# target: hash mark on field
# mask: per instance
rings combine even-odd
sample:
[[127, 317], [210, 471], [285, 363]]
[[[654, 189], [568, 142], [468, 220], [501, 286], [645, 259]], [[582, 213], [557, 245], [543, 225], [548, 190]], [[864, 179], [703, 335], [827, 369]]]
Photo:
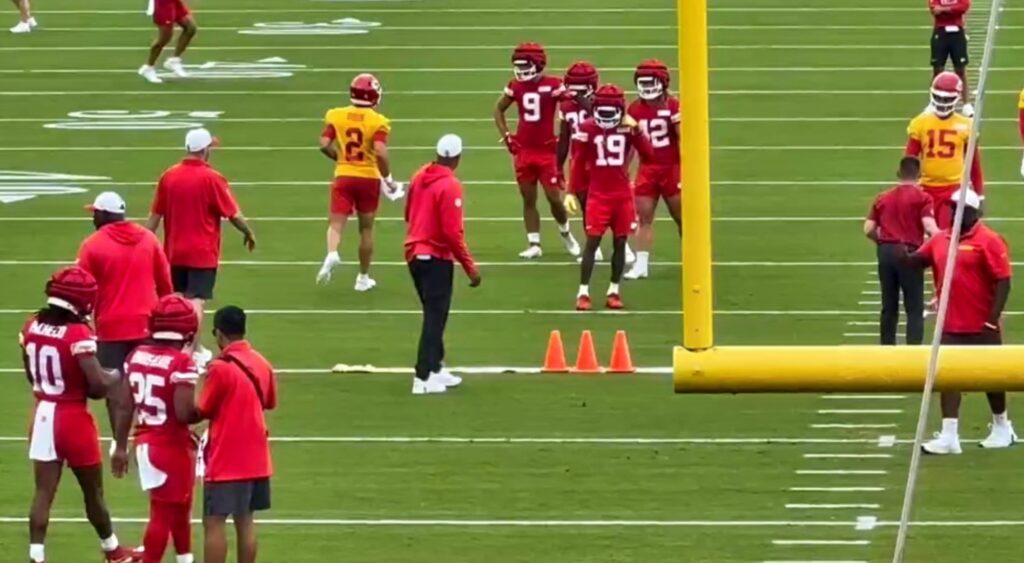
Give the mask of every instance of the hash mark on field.
[[823, 396], [820, 398], [827, 400], [898, 400], [905, 399], [906, 395], [896, 395], [866, 394], [862, 395], [840, 394], [828, 394]]
[[851, 453], [853, 454], [837, 453], [806, 453], [802, 456], [807, 459], [887, 459], [892, 457], [892, 454]]
[[888, 473], [887, 470], [858, 470], [837, 469], [833, 470], [795, 470], [795, 473], [799, 475], [884, 475]]
[[773, 545], [782, 546], [859, 546], [870, 545], [870, 540], [772, 540]]
[[859, 531], [867, 531], [874, 530], [878, 525], [878, 518], [875, 516], [859, 516], [857, 519], [857, 523], [855, 529]]
[[810, 427], [816, 429], [870, 429], [893, 428], [897, 427], [897, 424], [893, 423], [871, 424], [845, 424], [837, 423], [835, 424], [811, 424]]
[[903, 409], [819, 409], [817, 414], [899, 414], [903, 413]]
[[896, 443], [896, 436], [892, 435], [883, 435], [878, 438], [877, 442], [877, 446], [884, 448], [889, 448], [893, 447]]
[[833, 510], [856, 509], [876, 509], [880, 508], [880, 504], [874, 504], [870, 503], [862, 504], [800, 504], [792, 503], [784, 505], [788, 509], [792, 509], [801, 510], [805, 509], [810, 510]]
[[792, 492], [823, 492], [830, 493], [875, 492], [881, 492], [885, 491], [885, 487], [790, 487], [788, 490]]

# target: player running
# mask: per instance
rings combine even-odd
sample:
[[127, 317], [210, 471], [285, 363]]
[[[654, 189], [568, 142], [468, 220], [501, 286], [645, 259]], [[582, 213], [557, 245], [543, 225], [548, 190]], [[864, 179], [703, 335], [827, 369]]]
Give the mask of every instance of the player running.
[[19, 13], [19, 23], [10, 29], [10, 33], [19, 34], [30, 33], [38, 25], [36, 20], [31, 14], [31, 9], [30, 0], [12, 0]]
[[[573, 256], [580, 256], [580, 247], [570, 231], [567, 213], [562, 200], [562, 181], [557, 164], [557, 143], [554, 132], [555, 118], [559, 103], [566, 91], [559, 78], [543, 74], [547, 59], [544, 49], [539, 43], [527, 42], [517, 46], [511, 56], [515, 78], [508, 83], [494, 110], [494, 121], [508, 150], [513, 156], [516, 178], [523, 201], [523, 215], [529, 247], [518, 255], [525, 259], [537, 259], [543, 255], [540, 234], [540, 216], [536, 206], [538, 183], [542, 185], [565, 248]], [[510, 133], [505, 113], [515, 103], [519, 117], [515, 134]]]
[[376, 110], [383, 96], [381, 84], [374, 75], [364, 73], [355, 77], [350, 86], [350, 105], [329, 110], [325, 117], [325, 127], [320, 139], [320, 151], [336, 163], [335, 179], [331, 187], [329, 222], [327, 233], [327, 255], [317, 276], [317, 283], [325, 284], [331, 281], [333, 270], [341, 264], [339, 249], [342, 233], [350, 215], [357, 213], [360, 234], [359, 255], [359, 272], [355, 284], [355, 291], [364, 292], [373, 289], [377, 283], [369, 275], [374, 247], [373, 229], [382, 189], [390, 200], [396, 200], [404, 195], [402, 185], [392, 179], [387, 143], [391, 129], [390, 120]]
[[191, 518], [197, 446], [189, 427], [190, 423], [198, 422], [194, 396], [199, 372], [189, 352], [199, 327], [199, 319], [192, 302], [180, 295], [163, 296], [149, 320], [153, 342], [136, 348], [127, 359], [125, 364], [134, 399], [136, 457], [141, 488], [150, 496], [150, 514], [142, 545], [137, 551], [143, 563], [158, 563], [162, 561], [169, 537], [173, 539], [178, 563], [193, 563], [191, 544]]
[[[972, 119], [957, 113], [956, 108], [963, 96], [963, 82], [954, 72], [942, 72], [934, 79], [930, 92], [931, 110], [923, 112], [912, 120], [908, 127], [908, 140], [905, 151], [906, 156], [914, 156], [920, 158], [922, 171], [921, 184], [933, 200], [938, 225], [942, 230], [952, 227], [953, 214], [950, 206], [946, 204], [954, 192], [959, 189], [964, 172], [964, 164], [972, 127]], [[980, 157], [980, 149], [976, 147], [970, 174], [971, 185], [978, 194], [983, 194], [984, 182]]]
[[139, 69], [138, 74], [150, 83], [159, 84], [164, 81], [158, 74], [155, 67], [160, 56], [164, 49], [173, 39], [175, 24], [181, 28], [177, 43], [174, 50], [174, 54], [165, 61], [164, 68], [172, 72], [174, 76], [181, 78], [188, 77], [181, 58], [198, 31], [198, 28], [184, 0], [151, 0], [147, 14], [152, 16], [153, 23], [158, 28], [158, 34], [151, 46], [146, 63]]
[[[97, 346], [95, 336], [87, 321], [96, 303], [98, 288], [96, 280], [81, 267], [73, 266], [56, 271], [46, 285], [47, 306], [29, 318], [20, 334], [25, 371], [36, 400], [28, 455], [34, 464], [35, 489], [29, 520], [30, 544], [29, 563], [43, 563], [46, 559], [44, 546], [51, 509], [65, 464], [71, 469], [82, 491], [88, 520], [97, 533], [107, 563], [127, 563], [134, 560], [131, 550], [119, 545], [103, 494], [102, 463], [97, 425], [87, 406], [87, 398], [103, 398], [110, 389], [128, 389], [114, 384], [121, 378], [119, 372], [103, 370], [96, 356]], [[114, 476], [122, 477], [128, 468], [127, 437], [130, 426], [129, 397], [111, 397], [119, 414], [113, 418], [118, 422], [114, 429], [116, 448], [111, 456]]]
[[636, 260], [629, 272], [625, 274], [626, 279], [634, 280], [648, 277], [650, 256], [653, 246], [655, 213], [659, 199], [663, 199], [677, 227], [681, 231], [680, 148], [679, 124], [680, 120], [680, 104], [678, 98], [669, 94], [670, 76], [668, 67], [659, 60], [646, 60], [635, 69], [634, 80], [639, 98], [630, 105], [627, 112], [639, 125], [640, 129], [649, 139], [654, 150], [649, 157], [640, 156], [640, 162], [635, 181], [635, 194], [639, 225], [635, 239], [637, 249]]
[[596, 253], [604, 233], [610, 229], [613, 235], [613, 253], [611, 263], [611, 282], [607, 291], [606, 309], [623, 309], [619, 286], [625, 266], [625, 249], [627, 238], [636, 228], [635, 206], [629, 175], [629, 160], [634, 149], [645, 159], [649, 159], [654, 151], [650, 141], [641, 131], [634, 120], [626, 114], [626, 104], [624, 90], [608, 83], [596, 91], [593, 107], [593, 117], [582, 123], [575, 138], [581, 144], [580, 157], [572, 162], [574, 167], [589, 166], [590, 180], [585, 220], [586, 241], [581, 264], [581, 283], [577, 297], [576, 310], [587, 311], [592, 308], [588, 285], [592, 276]]

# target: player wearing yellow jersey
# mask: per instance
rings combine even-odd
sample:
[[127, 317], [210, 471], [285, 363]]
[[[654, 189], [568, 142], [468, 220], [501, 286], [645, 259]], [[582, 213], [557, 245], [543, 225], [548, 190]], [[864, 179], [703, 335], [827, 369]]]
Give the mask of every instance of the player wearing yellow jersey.
[[[951, 206], [947, 205], [953, 193], [959, 189], [962, 182], [972, 126], [972, 119], [956, 113], [955, 109], [963, 95], [963, 81], [953, 72], [943, 72], [936, 77], [931, 88], [931, 107], [913, 119], [908, 126], [908, 140], [905, 151], [906, 156], [914, 156], [920, 158], [922, 171], [921, 184], [934, 203], [937, 223], [940, 228], [946, 229], [952, 226], [952, 215]], [[984, 180], [981, 165], [980, 150], [976, 147], [970, 174], [971, 185], [979, 195], [984, 192]]]
[[360, 74], [353, 79], [350, 88], [351, 105], [329, 110], [325, 117], [325, 127], [320, 140], [320, 151], [336, 163], [335, 179], [331, 187], [329, 223], [327, 234], [327, 255], [317, 277], [317, 283], [324, 284], [331, 280], [333, 270], [342, 263], [338, 251], [343, 231], [348, 219], [353, 213], [357, 214], [360, 233], [359, 258], [360, 266], [355, 285], [356, 291], [365, 292], [375, 287], [376, 282], [368, 275], [373, 253], [373, 229], [382, 189], [388, 199], [395, 200], [404, 195], [402, 185], [394, 181], [391, 175], [387, 144], [391, 121], [375, 110], [382, 97], [382, 89], [378, 80], [371, 74]]

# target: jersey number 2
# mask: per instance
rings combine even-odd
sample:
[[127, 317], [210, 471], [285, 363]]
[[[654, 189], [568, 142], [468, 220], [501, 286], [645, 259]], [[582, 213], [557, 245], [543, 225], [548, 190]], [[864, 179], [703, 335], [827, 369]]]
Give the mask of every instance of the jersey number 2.
[[344, 145], [344, 157], [347, 162], [362, 162], [365, 157], [363, 150], [364, 135], [362, 129], [353, 127], [346, 130], [345, 135], [347, 141]]
[[61, 395], [66, 387], [62, 375], [61, 363], [59, 351], [53, 346], [46, 345], [37, 347], [36, 343], [29, 343], [25, 348], [25, 353], [28, 359], [29, 367], [32, 376], [33, 390], [47, 395], [54, 396]]
[[161, 426], [167, 419], [167, 405], [163, 400], [153, 395], [154, 388], [166, 386], [165, 377], [153, 375], [147, 375], [136, 372], [129, 375], [129, 379], [137, 411], [137, 423], [149, 426]]
[[949, 129], [927, 131], [928, 143], [928, 149], [926, 155], [929, 158], [935, 158], [946, 159], [953, 158], [956, 154], [956, 140], [957, 132]]
[[598, 135], [594, 137], [594, 141], [597, 151], [597, 165], [602, 167], [613, 166], [622, 166], [625, 162], [626, 144], [626, 140], [623, 135], [615, 134], [613, 135]]
[[668, 121], [664, 119], [653, 119], [649, 120], [641, 120], [639, 124], [642, 131], [651, 141], [653, 148], [661, 148], [668, 147], [671, 143], [669, 135], [669, 130]]

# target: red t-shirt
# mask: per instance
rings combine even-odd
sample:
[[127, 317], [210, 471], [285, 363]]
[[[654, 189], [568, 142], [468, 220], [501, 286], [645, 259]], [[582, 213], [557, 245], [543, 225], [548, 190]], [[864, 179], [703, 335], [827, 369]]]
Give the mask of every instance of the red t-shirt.
[[650, 139], [653, 150], [651, 157], [646, 160], [641, 157], [640, 162], [644, 164], [665, 165], [678, 165], [681, 159], [678, 129], [681, 118], [679, 99], [669, 95], [664, 101], [654, 102], [648, 102], [644, 100], [636, 100], [628, 108], [627, 112], [639, 125], [640, 129]]
[[26, 369], [32, 382], [33, 392], [37, 400], [58, 403], [80, 403], [84, 406], [87, 400], [88, 381], [78, 362], [78, 357], [96, 354], [97, 347], [95, 336], [89, 326], [83, 323], [76, 323], [57, 326], [43, 323], [34, 314], [25, 324], [19, 336], [19, 340], [27, 361]]
[[867, 217], [876, 223], [878, 230], [878, 242], [902, 244], [918, 247], [924, 243], [924, 230], [922, 219], [929, 217], [935, 218], [933, 200], [920, 187], [910, 184], [900, 184], [878, 195], [875, 200]]
[[[205, 481], [219, 482], [258, 479], [271, 476], [273, 472], [269, 444], [269, 436], [264, 411], [276, 408], [276, 381], [273, 368], [265, 358], [253, 349], [247, 341], [242, 340], [233, 343], [223, 349], [221, 355], [210, 363], [197, 406], [202, 416], [210, 421], [208, 443], [205, 453]], [[225, 359], [229, 356], [235, 358], [248, 368], [256, 380], [255, 384], [240, 367]]]
[[599, 197], [632, 197], [632, 187], [629, 175], [629, 163], [632, 151], [636, 150], [643, 158], [650, 158], [653, 149], [649, 140], [627, 116], [626, 122], [613, 129], [602, 129], [593, 118], [583, 121], [575, 137], [581, 144], [578, 158], [574, 158], [572, 167], [585, 166], [590, 170], [589, 195]]
[[514, 100], [518, 110], [519, 117], [515, 137], [523, 149], [536, 151], [553, 152], [556, 146], [555, 121], [558, 104], [565, 92], [561, 79], [544, 75], [534, 80], [523, 82], [515, 80], [509, 82], [503, 93]]
[[136, 419], [135, 436], [137, 442], [178, 447], [190, 447], [194, 444], [189, 425], [179, 421], [174, 411], [174, 396], [177, 389], [183, 386], [193, 390], [198, 379], [198, 371], [190, 355], [177, 348], [155, 344], [137, 347], [125, 360], [126, 372], [134, 397]]
[[238, 215], [239, 207], [225, 178], [205, 162], [197, 159], [188, 158], [166, 170], [159, 181], [151, 209], [152, 213], [163, 216], [166, 254], [171, 265], [193, 268], [216, 268], [219, 263], [221, 243], [221, 221]]
[[942, 7], [950, 10], [942, 13], [933, 13], [934, 21], [935, 28], [950, 26], [964, 27], [964, 16], [969, 11], [971, 4], [970, 0], [929, 0], [929, 6], [932, 11], [937, 7]]
[[[993, 303], [996, 281], [1008, 279], [1013, 275], [1007, 245], [1001, 236], [980, 222], [961, 238], [952, 280], [944, 332], [955, 334], [970, 334], [983, 332]], [[947, 266], [947, 259], [951, 237], [947, 230], [931, 238], [915, 253], [925, 258], [932, 267], [936, 287], [940, 293], [945, 290], [941, 286]]]
[[149, 336], [149, 317], [159, 298], [173, 291], [167, 258], [156, 236], [145, 228], [126, 220], [105, 225], [84, 241], [80, 248], [77, 263], [97, 280], [99, 289], [95, 312], [95, 321], [100, 342], [114, 342], [140, 340]]

